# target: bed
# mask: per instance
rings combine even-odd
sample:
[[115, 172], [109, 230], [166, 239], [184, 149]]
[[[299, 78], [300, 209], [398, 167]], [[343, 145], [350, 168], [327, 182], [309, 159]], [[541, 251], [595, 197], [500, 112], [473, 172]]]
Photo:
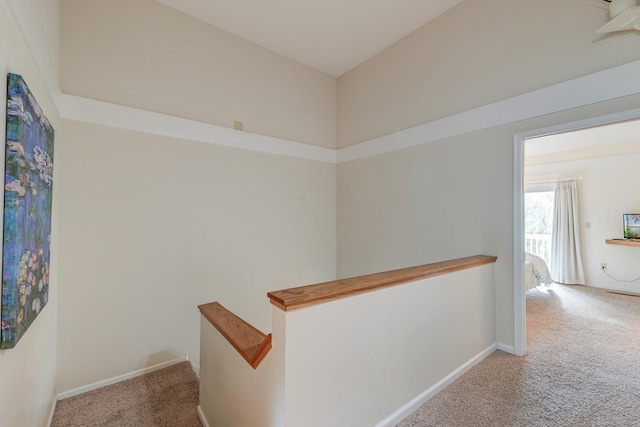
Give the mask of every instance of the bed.
[[546, 262], [540, 256], [527, 252], [526, 252], [524, 269], [525, 285], [525, 291], [535, 288], [540, 285], [544, 285], [548, 287], [553, 283]]

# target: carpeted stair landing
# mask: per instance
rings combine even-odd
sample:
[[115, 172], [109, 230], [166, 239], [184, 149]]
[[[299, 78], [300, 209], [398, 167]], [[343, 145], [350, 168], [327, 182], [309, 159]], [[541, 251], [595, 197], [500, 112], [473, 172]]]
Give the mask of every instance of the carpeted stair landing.
[[51, 427], [154, 427], [158, 426], [175, 427], [201, 427], [202, 425], [197, 414], [197, 408], [199, 400], [199, 382], [189, 362], [183, 362], [172, 366], [76, 396], [58, 401]]

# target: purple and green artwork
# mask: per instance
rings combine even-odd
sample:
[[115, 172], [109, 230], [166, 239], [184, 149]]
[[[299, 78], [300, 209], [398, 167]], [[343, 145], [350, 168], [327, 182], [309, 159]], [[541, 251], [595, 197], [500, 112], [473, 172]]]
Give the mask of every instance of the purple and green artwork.
[[48, 302], [52, 195], [53, 170], [54, 130], [20, 75], [8, 74], [5, 159], [4, 215], [1, 316], [1, 335], [0, 348], [5, 349], [13, 348]]

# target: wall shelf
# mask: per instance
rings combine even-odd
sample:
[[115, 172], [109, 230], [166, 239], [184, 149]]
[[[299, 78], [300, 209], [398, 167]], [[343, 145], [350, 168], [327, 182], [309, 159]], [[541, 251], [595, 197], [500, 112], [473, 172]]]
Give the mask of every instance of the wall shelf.
[[631, 246], [640, 247], [640, 241], [624, 240], [617, 240], [609, 239], [605, 241], [607, 244], [611, 244], [627, 246]]

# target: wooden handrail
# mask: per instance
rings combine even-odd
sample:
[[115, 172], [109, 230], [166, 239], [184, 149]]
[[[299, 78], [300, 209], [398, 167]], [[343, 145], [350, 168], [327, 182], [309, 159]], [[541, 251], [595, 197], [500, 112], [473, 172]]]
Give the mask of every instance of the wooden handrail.
[[383, 272], [316, 284], [276, 291], [267, 293], [271, 303], [285, 311], [325, 302], [366, 292], [381, 288], [400, 284], [496, 262], [497, 256], [478, 255], [468, 257]]
[[213, 302], [197, 306], [201, 313], [229, 342], [255, 370], [272, 347], [272, 334], [266, 335], [249, 324], [225, 308], [217, 302]]

